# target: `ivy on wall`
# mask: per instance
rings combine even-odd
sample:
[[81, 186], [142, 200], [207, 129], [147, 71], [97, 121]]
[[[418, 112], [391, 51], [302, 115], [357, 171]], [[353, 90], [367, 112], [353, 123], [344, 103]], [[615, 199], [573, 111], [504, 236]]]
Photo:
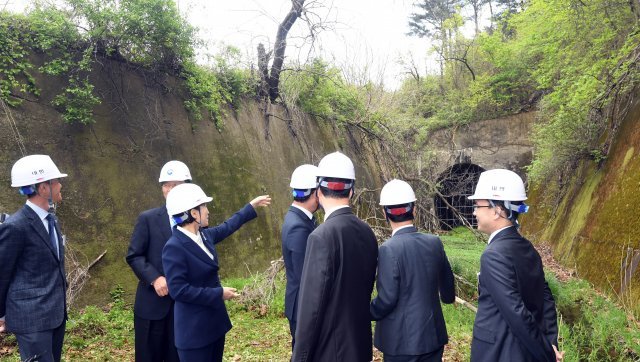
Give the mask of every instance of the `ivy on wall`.
[[[239, 106], [238, 98], [248, 92], [249, 74], [237, 71], [231, 67], [228, 56], [220, 56], [210, 70], [195, 63], [196, 31], [180, 14], [173, 0], [134, 0], [130, 1], [102, 0], [66, 0], [57, 5], [35, 5], [34, 9], [25, 14], [0, 13], [0, 33], [7, 35], [0, 38], [0, 98], [10, 105], [16, 107], [29, 97], [38, 97], [40, 92], [32, 73], [36, 71], [46, 75], [61, 77], [65, 83], [61, 93], [55, 96], [51, 104], [60, 111], [65, 122], [88, 124], [95, 122], [92, 109], [102, 101], [95, 93], [90, 77], [92, 70], [100, 66], [100, 59], [105, 58], [126, 62], [152, 72], [166, 74], [184, 79], [185, 107], [189, 112], [193, 121], [201, 120], [204, 114], [220, 128], [224, 105]], [[45, 63], [37, 67], [30, 58], [33, 53], [44, 54]]]

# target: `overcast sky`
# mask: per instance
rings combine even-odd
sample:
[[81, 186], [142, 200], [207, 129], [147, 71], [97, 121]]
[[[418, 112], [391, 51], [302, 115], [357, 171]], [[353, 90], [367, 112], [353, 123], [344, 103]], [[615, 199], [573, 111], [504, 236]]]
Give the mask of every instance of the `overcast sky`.
[[[319, 55], [345, 69], [345, 75], [352, 80], [367, 77], [375, 82], [384, 82], [385, 87], [391, 90], [399, 86], [403, 69], [397, 62], [400, 56], [407, 58], [412, 54], [421, 72], [435, 71], [435, 63], [428, 61], [429, 44], [427, 39], [407, 36], [409, 14], [413, 11], [412, 0], [331, 0], [316, 1], [321, 6], [314, 10], [328, 23], [333, 24], [333, 30], [322, 31], [315, 43], [314, 52], [310, 54], [308, 47], [301, 47], [301, 38], [309, 33], [305, 23], [297, 21], [290, 33], [286, 57], [304, 62], [310, 57]], [[272, 49], [278, 24], [283, 20], [291, 6], [291, 0], [177, 0], [180, 11], [185, 14], [191, 23], [200, 29], [200, 37], [208, 42], [208, 53], [215, 53], [223, 43], [241, 49], [247, 61], [255, 61], [255, 49], [261, 41], [267, 49]], [[24, 9], [29, 0], [9, 0], [7, 8], [17, 12]]]

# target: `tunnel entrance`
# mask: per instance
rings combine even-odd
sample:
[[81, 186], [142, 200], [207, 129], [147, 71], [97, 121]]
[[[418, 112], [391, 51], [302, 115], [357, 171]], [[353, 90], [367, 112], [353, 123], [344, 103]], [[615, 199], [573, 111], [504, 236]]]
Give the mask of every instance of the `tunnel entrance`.
[[473, 194], [475, 186], [479, 178], [481, 172], [486, 171], [479, 166], [469, 163], [460, 163], [452, 166], [446, 171], [440, 175], [438, 182], [440, 195], [435, 195], [434, 200], [435, 210], [442, 230], [450, 230], [455, 227], [465, 225], [464, 219], [475, 228], [477, 224], [476, 218], [473, 215], [473, 202], [466, 198]]

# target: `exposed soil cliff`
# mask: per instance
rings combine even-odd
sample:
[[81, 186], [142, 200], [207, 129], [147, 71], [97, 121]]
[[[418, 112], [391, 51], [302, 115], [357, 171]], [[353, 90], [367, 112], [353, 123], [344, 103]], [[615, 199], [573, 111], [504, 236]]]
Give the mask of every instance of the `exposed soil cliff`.
[[[280, 256], [280, 225], [291, 199], [288, 184], [291, 171], [301, 163], [317, 163], [324, 154], [340, 149], [353, 158], [357, 168], [358, 186], [372, 188], [380, 187], [378, 163], [367, 142], [355, 131], [334, 128], [331, 124], [319, 124], [299, 114], [291, 115], [282, 110], [267, 123], [257, 103], [247, 99], [238, 111], [228, 110], [222, 131], [218, 131], [212, 122], [201, 121], [193, 127], [184, 108], [178, 79], [162, 78], [111, 60], [94, 71], [91, 79], [102, 102], [95, 110], [96, 123], [89, 126], [64, 124], [58, 112], [50, 105], [52, 95], [58, 92], [62, 80], [36, 74], [37, 83], [42, 89], [40, 98], [25, 102], [11, 113], [17, 124], [28, 153], [50, 154], [61, 170], [70, 176], [63, 181], [63, 201], [58, 211], [62, 229], [69, 241], [92, 260], [104, 250], [109, 250], [105, 258], [92, 269], [92, 277], [79, 303], [100, 303], [109, 299], [108, 291], [120, 283], [129, 293], [134, 290], [137, 280], [124, 260], [132, 229], [139, 212], [164, 203], [158, 181], [159, 168], [168, 160], [177, 159], [187, 163], [197, 184], [201, 185], [214, 199], [210, 206], [212, 224], [221, 222], [255, 196], [269, 193], [273, 198], [273, 206], [259, 212], [259, 218], [247, 225], [219, 247], [222, 274], [243, 276], [266, 268], [268, 261]], [[1, 113], [0, 118], [4, 131], [0, 133], [0, 212], [13, 212], [24, 203], [24, 198], [9, 187], [11, 166], [21, 156], [14, 133], [9, 128], [8, 119]]]

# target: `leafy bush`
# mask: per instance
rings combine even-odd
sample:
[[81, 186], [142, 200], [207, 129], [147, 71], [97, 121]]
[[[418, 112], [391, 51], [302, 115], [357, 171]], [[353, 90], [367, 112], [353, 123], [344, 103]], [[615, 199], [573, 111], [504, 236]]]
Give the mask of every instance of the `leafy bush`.
[[0, 11], [0, 32], [7, 35], [0, 38], [0, 98], [12, 106], [18, 106], [25, 94], [40, 95], [35, 80], [31, 73], [34, 67], [29, 58], [31, 52], [45, 53], [45, 62], [36, 69], [46, 75], [66, 77], [67, 83], [61, 94], [54, 96], [53, 104], [62, 114], [63, 119], [68, 123], [78, 122], [85, 124], [94, 122], [93, 109], [101, 101], [95, 94], [89, 76], [94, 67], [100, 66], [98, 58], [103, 57], [135, 64], [154, 72], [184, 77], [186, 90], [185, 107], [196, 121], [202, 118], [202, 109], [220, 127], [223, 104], [239, 105], [239, 98], [251, 89], [248, 73], [235, 68], [238, 51], [230, 48], [216, 60], [215, 70], [208, 70], [195, 64], [196, 30], [181, 16], [173, 0], [134, 0], [125, 2], [114, 0], [66, 0], [57, 5], [36, 5], [35, 9], [23, 16]]
[[306, 113], [327, 121], [333, 121], [340, 125], [362, 119], [365, 114], [365, 108], [357, 88], [346, 83], [340, 74], [340, 70], [331, 66], [321, 59], [315, 59], [311, 64], [302, 66], [297, 72], [288, 72], [282, 83], [283, 91], [297, 105]]

